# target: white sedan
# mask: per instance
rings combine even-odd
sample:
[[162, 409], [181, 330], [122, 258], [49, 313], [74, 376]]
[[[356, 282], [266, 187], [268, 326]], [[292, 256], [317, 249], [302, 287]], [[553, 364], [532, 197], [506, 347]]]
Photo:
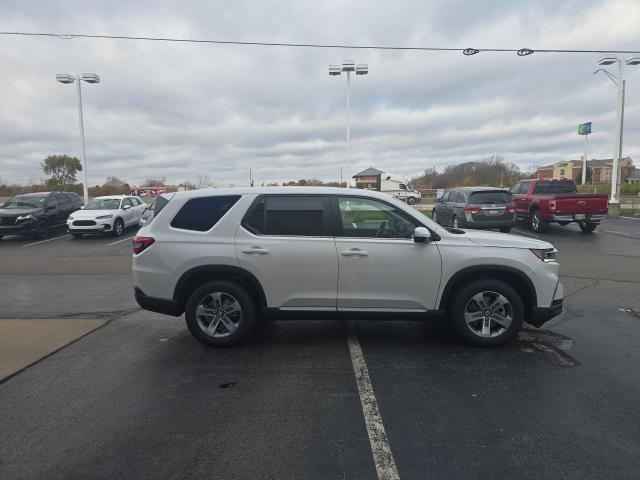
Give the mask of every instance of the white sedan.
[[95, 233], [110, 233], [116, 236], [120, 236], [128, 226], [137, 226], [146, 206], [142, 200], [135, 196], [116, 195], [97, 197], [88, 202], [82, 209], [74, 212], [67, 218], [67, 230], [77, 239], [84, 234]]

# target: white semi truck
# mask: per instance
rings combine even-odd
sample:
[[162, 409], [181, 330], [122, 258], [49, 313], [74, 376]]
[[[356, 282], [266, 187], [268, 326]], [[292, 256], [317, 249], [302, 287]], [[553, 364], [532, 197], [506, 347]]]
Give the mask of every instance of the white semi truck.
[[353, 176], [356, 181], [356, 187], [360, 189], [373, 190], [379, 191], [402, 200], [411, 205], [420, 202], [421, 198], [420, 192], [407, 188], [407, 180], [403, 177], [386, 172], [381, 171], [373, 167], [371, 167]]

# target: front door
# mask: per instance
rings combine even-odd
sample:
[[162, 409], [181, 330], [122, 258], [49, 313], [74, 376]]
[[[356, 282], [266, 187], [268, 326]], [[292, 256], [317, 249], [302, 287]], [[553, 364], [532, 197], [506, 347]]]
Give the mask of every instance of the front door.
[[329, 196], [324, 195], [264, 195], [258, 199], [249, 210], [236, 234], [236, 246], [240, 266], [252, 273], [264, 288], [268, 306], [288, 310], [336, 311], [338, 263], [336, 249], [329, 222], [330, 210]]
[[415, 243], [412, 238], [415, 228], [422, 225], [408, 214], [387, 202], [354, 196], [337, 196], [334, 202], [334, 213], [339, 216], [336, 235], [339, 267], [338, 286], [338, 311], [395, 311], [416, 312], [434, 309], [441, 277], [441, 259], [437, 246], [433, 243]]

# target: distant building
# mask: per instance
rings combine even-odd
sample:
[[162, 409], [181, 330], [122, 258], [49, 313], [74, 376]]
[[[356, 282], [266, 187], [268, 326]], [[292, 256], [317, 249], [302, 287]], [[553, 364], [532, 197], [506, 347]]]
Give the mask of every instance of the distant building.
[[[556, 179], [565, 178], [580, 182], [582, 174], [582, 160], [569, 160], [565, 161], [559, 161], [551, 165], [538, 167], [537, 172], [537, 178], [542, 179]], [[605, 184], [611, 182], [613, 159], [593, 159], [587, 161], [587, 168], [591, 170], [591, 184]], [[621, 177], [620, 182], [624, 183], [634, 174], [635, 170], [632, 159], [629, 157], [621, 158]]]
[[631, 184], [632, 183], [640, 183], [640, 170], [638, 170], [636, 169], [634, 173], [627, 178], [627, 182]]
[[371, 167], [364, 170], [354, 175], [353, 177], [356, 183], [356, 188], [370, 190], [375, 190], [379, 191], [381, 187], [381, 174], [385, 173], [373, 167]]

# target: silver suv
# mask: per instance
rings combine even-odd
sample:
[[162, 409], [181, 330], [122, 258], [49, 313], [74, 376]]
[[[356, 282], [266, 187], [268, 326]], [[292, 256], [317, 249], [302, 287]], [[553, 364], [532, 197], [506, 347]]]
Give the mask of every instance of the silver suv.
[[302, 318], [306, 317], [327, 318], [395, 319], [439, 317], [447, 320], [461, 340], [477, 346], [498, 346], [513, 338], [525, 321], [538, 327], [561, 312], [563, 295], [555, 249], [547, 242], [498, 233], [444, 228], [402, 202], [378, 192], [332, 188], [274, 187], [204, 190], [177, 193], [133, 239], [133, 276], [136, 299], [143, 309], [176, 316], [185, 313], [187, 326], [196, 338], [207, 345], [225, 346], [237, 343], [248, 336], [258, 321], [269, 316]]

